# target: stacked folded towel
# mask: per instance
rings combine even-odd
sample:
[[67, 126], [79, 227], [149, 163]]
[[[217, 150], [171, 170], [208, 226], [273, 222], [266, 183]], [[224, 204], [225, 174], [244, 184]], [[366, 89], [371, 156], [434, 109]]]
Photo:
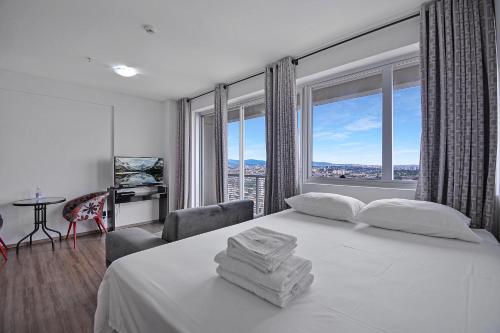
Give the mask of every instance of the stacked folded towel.
[[297, 240], [295, 237], [260, 227], [256, 227], [229, 238], [227, 250], [222, 251], [216, 255], [215, 262], [219, 264], [216, 272], [223, 278], [237, 285], [278, 306], [283, 307], [287, 306], [289, 302], [302, 293], [312, 284], [314, 278], [311, 272], [312, 264], [309, 260], [293, 255]]

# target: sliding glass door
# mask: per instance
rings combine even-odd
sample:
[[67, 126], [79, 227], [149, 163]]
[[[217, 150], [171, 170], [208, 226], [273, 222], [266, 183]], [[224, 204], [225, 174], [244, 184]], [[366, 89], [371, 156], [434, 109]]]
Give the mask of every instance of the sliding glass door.
[[[247, 199], [254, 201], [254, 210], [256, 214], [263, 214], [264, 210], [265, 177], [266, 169], [265, 126], [265, 111], [263, 101], [251, 102], [228, 110], [227, 138], [228, 156], [227, 164], [228, 168], [228, 201]], [[200, 167], [199, 171], [200, 199], [202, 205], [216, 204], [215, 189], [215, 161], [214, 138], [214, 113], [200, 115], [199, 126], [199, 149]]]
[[264, 210], [265, 177], [266, 169], [265, 123], [265, 111], [263, 102], [259, 101], [243, 105], [229, 110], [228, 115], [228, 183], [229, 200], [249, 199], [255, 202], [254, 210], [256, 214], [263, 214]]
[[240, 164], [241, 156], [241, 139], [240, 130], [241, 126], [240, 117], [240, 110], [239, 109], [233, 109], [228, 112], [227, 137], [228, 151], [228, 195], [229, 201], [239, 200], [241, 196], [241, 181], [240, 174], [242, 173]]
[[266, 173], [266, 163], [265, 112], [264, 103], [253, 105], [244, 108], [244, 143], [243, 147], [245, 180], [244, 183], [244, 191], [243, 195], [245, 199], [250, 199], [255, 202], [255, 214], [263, 214], [264, 210], [265, 177]]
[[[266, 173], [266, 142], [265, 107], [263, 99], [259, 99], [240, 104], [240, 105], [228, 108], [227, 140], [228, 156], [227, 162], [228, 170], [228, 197], [229, 201], [244, 199], [251, 199], [254, 203], [254, 211], [256, 215], [264, 214], [264, 204]], [[199, 135], [200, 167], [199, 178], [201, 205], [207, 205], [216, 203], [215, 192], [215, 166], [214, 133], [214, 113], [207, 113], [200, 116], [199, 126], [200, 130]], [[300, 141], [300, 127], [302, 95], [298, 94], [297, 99], [298, 133], [296, 141]]]

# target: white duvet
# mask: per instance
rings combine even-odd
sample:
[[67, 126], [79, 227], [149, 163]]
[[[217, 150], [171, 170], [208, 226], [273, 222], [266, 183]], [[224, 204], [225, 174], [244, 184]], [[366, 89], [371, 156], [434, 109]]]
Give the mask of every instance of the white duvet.
[[[293, 332], [307, 333], [324, 332], [406, 332], [469, 332], [473, 333], [500, 332], [500, 247], [488, 232], [478, 231], [481, 237], [489, 239], [479, 244], [462, 241], [417, 235], [313, 217], [290, 210], [131, 255], [114, 262], [108, 269], [99, 289], [95, 325], [95, 333], [117, 331], [121, 333], [188, 332], [220, 333]], [[296, 254], [312, 260], [315, 279], [311, 289], [283, 310], [216, 276], [214, 256], [225, 247], [228, 237], [257, 225], [298, 236]]]

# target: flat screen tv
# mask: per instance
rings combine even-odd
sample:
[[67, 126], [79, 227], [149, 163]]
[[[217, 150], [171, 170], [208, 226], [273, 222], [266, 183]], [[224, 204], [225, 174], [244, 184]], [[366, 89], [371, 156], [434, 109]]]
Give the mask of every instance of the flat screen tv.
[[116, 187], [124, 187], [159, 184], [163, 183], [164, 162], [163, 158], [153, 157], [114, 157], [114, 182]]

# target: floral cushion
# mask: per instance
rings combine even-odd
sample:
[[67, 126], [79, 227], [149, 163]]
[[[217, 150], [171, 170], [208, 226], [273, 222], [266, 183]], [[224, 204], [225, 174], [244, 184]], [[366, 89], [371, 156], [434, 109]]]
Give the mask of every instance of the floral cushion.
[[63, 214], [64, 218], [70, 222], [74, 222], [93, 219], [97, 217], [102, 216], [102, 213], [107, 195], [107, 192], [97, 192], [95, 193], [88, 194], [70, 201], [65, 206], [63, 210]]

